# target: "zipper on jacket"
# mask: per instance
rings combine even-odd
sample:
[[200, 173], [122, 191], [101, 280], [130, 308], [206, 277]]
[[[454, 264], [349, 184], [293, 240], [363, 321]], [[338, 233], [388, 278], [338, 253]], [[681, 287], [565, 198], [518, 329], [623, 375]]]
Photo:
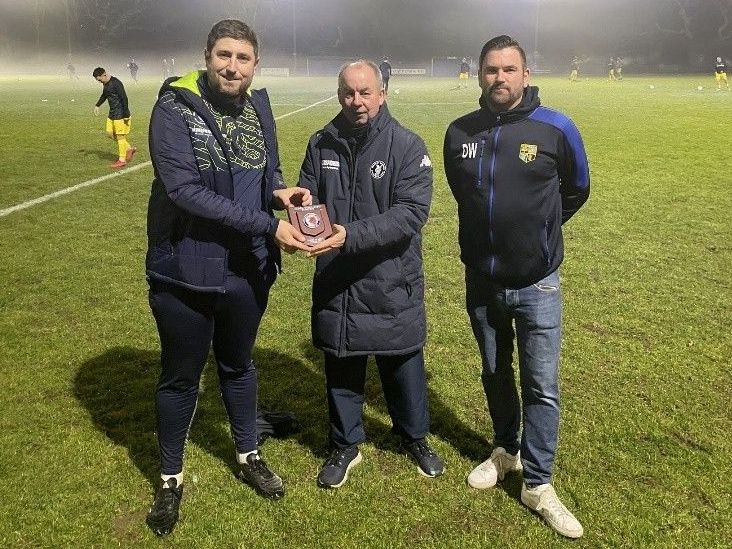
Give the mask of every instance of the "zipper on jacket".
[[483, 137], [480, 142], [480, 150], [478, 162], [477, 179], [476, 186], [481, 188], [482, 184], [482, 173], [483, 159], [485, 143], [485, 138]]
[[[357, 176], [356, 170], [358, 154], [354, 154], [347, 146], [349, 166], [350, 194], [349, 212], [347, 222], [352, 220], [355, 197], [355, 191]], [[342, 310], [340, 331], [339, 340], [339, 346], [337, 350], [337, 356], [346, 356], [341, 354], [345, 347], [347, 309], [349, 293], [349, 288], [342, 294]]]
[[[489, 241], [492, 251], [494, 245], [493, 222], [493, 210], [495, 191], [495, 181], [496, 161], [498, 140], [501, 132], [501, 126], [497, 126], [492, 142], [491, 153], [490, 172], [488, 181], [489, 187], [488, 221], [489, 227]], [[490, 272], [491, 276], [494, 276], [495, 260], [495, 254], [491, 253]], [[500, 124], [500, 114], [497, 119]]]

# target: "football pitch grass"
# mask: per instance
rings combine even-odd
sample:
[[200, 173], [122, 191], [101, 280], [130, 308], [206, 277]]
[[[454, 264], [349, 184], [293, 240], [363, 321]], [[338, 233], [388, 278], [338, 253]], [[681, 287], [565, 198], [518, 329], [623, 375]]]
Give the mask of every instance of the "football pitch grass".
[[[262, 456], [285, 479], [287, 494], [281, 502], [266, 501], [236, 480], [233, 449], [212, 363], [207, 368], [186, 454], [186, 481], [180, 521], [174, 533], [161, 543], [143, 524], [156, 485], [158, 461], [152, 399], [159, 369], [157, 333], [148, 306], [144, 275], [145, 215], [152, 171], [149, 166], [0, 217], [0, 543], [3, 547], [179, 546], [184, 547], [559, 547], [568, 544], [519, 503], [520, 478], [510, 476], [494, 490], [474, 491], [465, 484], [466, 474], [489, 454], [490, 426], [480, 380], [480, 360], [464, 309], [463, 271], [456, 243], [456, 209], [442, 170], [442, 138], [449, 122], [477, 106], [478, 89], [451, 90], [457, 79], [394, 79], [389, 106], [396, 118], [425, 138], [434, 166], [434, 197], [424, 239], [429, 334], [426, 349], [433, 445], [446, 460], [447, 473], [437, 480], [420, 477], [393, 437], [376, 373], [369, 369], [365, 423], [369, 440], [362, 448], [364, 460], [341, 490], [326, 492], [315, 487], [315, 475], [327, 452], [327, 415], [321, 357], [309, 340], [311, 259], [286, 255], [283, 272], [275, 284], [256, 345], [262, 408], [294, 410], [304, 426], [299, 436], [265, 442]], [[572, 85], [565, 78], [535, 77], [543, 103], [569, 114], [582, 132], [590, 161], [592, 184], [590, 200], [565, 227], [566, 258], [561, 270], [564, 299], [564, 324], [561, 367], [562, 417], [554, 483], [562, 499], [586, 527], [580, 547], [719, 547], [732, 545], [732, 510], [729, 480], [732, 476], [731, 310], [732, 228], [732, 93], [715, 92], [712, 75], [681, 77], [629, 77], [615, 84], [596, 77]], [[0, 210], [105, 175], [116, 156], [114, 144], [103, 136], [104, 117], [91, 114], [102, 88], [89, 77], [73, 84], [59, 79], [0, 77]], [[278, 121], [279, 144], [286, 181], [294, 185], [308, 138], [338, 111], [333, 99]], [[255, 87], [268, 87], [276, 116], [280, 117], [333, 95], [334, 78], [256, 79]], [[120, 74], [130, 95], [136, 165], [147, 161], [147, 124], [159, 83], [148, 80], [136, 85]]]

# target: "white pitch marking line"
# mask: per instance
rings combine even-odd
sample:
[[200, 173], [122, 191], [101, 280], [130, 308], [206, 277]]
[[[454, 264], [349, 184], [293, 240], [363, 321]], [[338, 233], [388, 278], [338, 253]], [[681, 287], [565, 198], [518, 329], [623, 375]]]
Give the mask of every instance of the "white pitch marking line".
[[331, 100], [337, 97], [335, 93], [334, 95], [305, 107], [286, 113], [275, 118], [275, 120], [279, 120], [311, 108]]
[[[34, 206], [75, 191], [122, 175], [136, 171], [151, 165], [151, 161], [149, 161], [103, 176], [77, 184], [19, 204], [4, 209], [0, 209], [0, 218], [15, 212], [21, 210]], [[286, 113], [275, 118], [276, 121], [289, 116], [306, 110], [331, 100], [338, 96], [333, 94], [332, 96], [308, 106]]]
[[118, 177], [124, 174], [144, 168], [152, 162], [148, 161], [147, 162], [113, 173], [90, 180], [60, 190], [16, 205], [5, 209], [0, 210], [0, 218], [17, 211], [31, 207], [58, 197], [112, 178]]

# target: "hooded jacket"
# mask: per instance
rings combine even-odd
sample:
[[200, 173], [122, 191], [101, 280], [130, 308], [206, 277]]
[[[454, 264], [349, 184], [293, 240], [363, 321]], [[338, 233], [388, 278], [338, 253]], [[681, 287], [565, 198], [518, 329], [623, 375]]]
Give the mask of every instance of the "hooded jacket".
[[250, 90], [247, 100], [251, 102], [261, 126], [267, 157], [262, 188], [261, 207], [250, 208], [234, 200], [234, 169], [223, 137], [208, 107], [204, 104], [198, 83], [204, 72], [195, 71], [180, 78], [171, 78], [164, 83], [151, 116], [149, 136], [149, 146], [155, 175], [149, 201], [147, 225], [148, 239], [146, 270], [148, 277], [174, 284], [196, 291], [223, 293], [231, 255], [252, 248], [252, 241], [266, 236], [266, 251], [256, 265], [261, 271], [270, 270], [271, 263], [280, 264], [280, 252], [270, 237], [276, 232], [278, 221], [272, 214], [272, 192], [285, 187], [280, 167], [273, 115], [266, 90]]
[[426, 340], [426, 320], [424, 304], [424, 279], [421, 249], [421, 230], [428, 217], [432, 188], [432, 166], [423, 141], [392, 118], [384, 103], [376, 117], [369, 122], [367, 132], [354, 155], [348, 141], [349, 127], [342, 113], [310, 139], [301, 171], [299, 185], [310, 189], [315, 201], [325, 205], [331, 222], [343, 225], [347, 232], [345, 244], [340, 250], [318, 257], [313, 281], [312, 333], [315, 346], [330, 354], [340, 357], [372, 354], [401, 355], [420, 349]]
[[514, 109], [500, 113], [491, 112], [482, 96], [480, 102], [481, 108], [456, 120], [448, 127], [444, 142], [444, 161], [447, 180], [458, 206], [460, 257], [465, 265], [480, 272], [493, 281], [510, 288], [521, 288], [537, 282], [558, 268], [563, 259], [563, 243], [561, 227], [588, 198], [590, 185], [588, 163], [580, 134], [570, 119], [562, 113], [540, 106], [538, 88], [532, 86], [525, 89], [521, 103]]

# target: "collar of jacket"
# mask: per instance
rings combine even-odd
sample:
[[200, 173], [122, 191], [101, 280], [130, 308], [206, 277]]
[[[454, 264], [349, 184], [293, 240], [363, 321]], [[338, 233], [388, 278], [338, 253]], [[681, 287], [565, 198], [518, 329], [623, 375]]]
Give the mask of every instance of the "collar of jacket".
[[[180, 77], [171, 77], [164, 82], [159, 93], [161, 95], [170, 88], [174, 88], [185, 89], [200, 97], [201, 96], [197, 81], [207, 71], [203, 70], [194, 70]], [[247, 95], [251, 97], [252, 93], [251, 87], [247, 89]]]
[[487, 117], [495, 124], [502, 123], [500, 124], [510, 123], [524, 118], [536, 109], [540, 105], [540, 101], [538, 93], [539, 89], [535, 86], [529, 86], [524, 89], [523, 96], [521, 102], [514, 108], [508, 111], [498, 113], [490, 109], [489, 105], [482, 94], [479, 100], [480, 110], [482, 116]]
[[[367, 135], [360, 148], [362, 150], [374, 139], [389, 122], [392, 118], [385, 102], [380, 108], [379, 113], [367, 123]], [[330, 135], [333, 139], [341, 143], [348, 149], [348, 144], [346, 139], [341, 133], [350, 126], [342, 112], [342, 111], [324, 128], [323, 132]]]
[[[182, 100], [200, 116], [203, 118], [215, 138], [219, 143], [228, 164], [231, 166], [231, 161], [229, 157], [224, 139], [220, 132], [217, 124], [209, 110], [204, 104], [197, 81], [200, 77], [207, 72], [204, 70], [195, 70], [181, 77], [173, 77], [165, 80], [159, 92], [159, 96], [168, 91], [172, 91], [178, 95]], [[258, 116], [260, 116], [259, 108], [250, 87], [247, 93]]]

